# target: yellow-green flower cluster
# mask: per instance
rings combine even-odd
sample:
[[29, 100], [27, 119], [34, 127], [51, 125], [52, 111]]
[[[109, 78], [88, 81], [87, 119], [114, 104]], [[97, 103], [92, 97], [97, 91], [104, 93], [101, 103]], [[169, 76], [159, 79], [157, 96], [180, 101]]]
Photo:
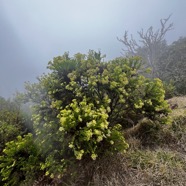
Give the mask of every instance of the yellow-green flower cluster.
[[[107, 113], [110, 108], [109, 107], [105, 109], [102, 105], [100, 108], [96, 108], [93, 103], [88, 103], [87, 99], [85, 96], [82, 101], [78, 103], [77, 99], [72, 100], [72, 103], [68, 105], [65, 109], [61, 110], [59, 115], [58, 116], [61, 126], [59, 127], [59, 131], [66, 132], [70, 132], [75, 131], [74, 136], [69, 144], [69, 148], [71, 148], [74, 152], [76, 159], [81, 159], [84, 154], [90, 154], [93, 160], [97, 157], [96, 152], [97, 147], [98, 143], [99, 143], [105, 139], [110, 135], [110, 130], [108, 129], [109, 123], [107, 120], [108, 118], [108, 113]], [[108, 96], [104, 95], [107, 102], [109, 102]]]
[[75, 150], [74, 153], [77, 160], [81, 160], [84, 153], [84, 150]]
[[135, 102], [137, 103], [134, 104], [134, 106], [136, 109], [141, 109], [144, 105], [145, 104], [141, 101], [143, 100], [139, 100]]

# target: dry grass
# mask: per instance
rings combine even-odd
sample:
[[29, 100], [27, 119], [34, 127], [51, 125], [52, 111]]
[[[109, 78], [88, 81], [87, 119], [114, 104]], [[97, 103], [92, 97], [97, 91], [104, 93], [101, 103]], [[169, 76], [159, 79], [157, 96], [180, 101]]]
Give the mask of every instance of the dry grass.
[[168, 100], [168, 103], [169, 101], [170, 105], [174, 105], [177, 104], [177, 108], [172, 110], [171, 116], [174, 118], [180, 116], [185, 116], [186, 114], [186, 96], [181, 96], [183, 97], [174, 97]]
[[171, 104], [178, 104], [178, 109], [182, 108], [186, 108], [186, 96], [181, 96], [183, 97], [174, 97], [168, 100]]
[[179, 153], [173, 152], [168, 149], [162, 149], [160, 148], [153, 151], [151, 150], [135, 150], [131, 149], [125, 154], [119, 154], [112, 156], [103, 157], [97, 161], [89, 163], [79, 168], [79, 173], [75, 180], [61, 185], [82, 186], [153, 186], [158, 185], [162, 186], [185, 185], [186, 181], [186, 159]]

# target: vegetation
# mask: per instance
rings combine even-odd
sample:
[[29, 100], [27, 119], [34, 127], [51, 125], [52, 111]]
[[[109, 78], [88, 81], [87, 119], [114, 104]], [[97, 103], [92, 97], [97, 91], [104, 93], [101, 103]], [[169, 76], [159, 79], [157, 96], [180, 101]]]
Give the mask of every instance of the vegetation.
[[35, 144], [34, 143], [33, 138], [31, 134], [28, 134], [23, 137], [19, 136], [18, 136], [16, 140], [6, 143], [6, 147], [3, 151], [3, 156], [0, 156], [0, 160], [1, 164], [0, 163], [1, 172], [5, 185], [14, 185], [23, 184], [25, 180], [27, 183], [31, 180], [32, 182], [36, 176], [39, 172], [40, 171], [39, 158], [38, 150]]
[[171, 17], [171, 15], [165, 19], [161, 19], [160, 22], [161, 23], [160, 28], [156, 30], [151, 26], [145, 31], [143, 29], [137, 32], [139, 36], [139, 41], [137, 41], [131, 34], [131, 38], [128, 37], [128, 33], [129, 32], [125, 31], [123, 38], [118, 38], [118, 41], [124, 45], [123, 52], [124, 50], [124, 56], [128, 57], [133, 56], [141, 56], [144, 63], [145, 67], [150, 67], [152, 72], [148, 76], [152, 78], [159, 78], [163, 81], [166, 92], [166, 98], [170, 98], [175, 95], [186, 95], [185, 78], [185, 63], [186, 59], [185, 55], [186, 45], [186, 38], [184, 37], [179, 38], [178, 40], [169, 45], [167, 43], [165, 37], [169, 31], [173, 29], [173, 23], [168, 23]]
[[[30, 184], [44, 182], [55, 184], [69, 183], [74, 179], [78, 180], [77, 166], [83, 170], [94, 162], [99, 162], [103, 160], [119, 153], [124, 157], [129, 147], [130, 135], [137, 138], [157, 140], [156, 134], [161, 130], [161, 127], [170, 122], [168, 115], [170, 111], [169, 104], [164, 100], [165, 96], [163, 85], [160, 79], [153, 79], [145, 78], [142, 74], [146, 73], [142, 67], [141, 60], [139, 57], [123, 58], [117, 58], [108, 62], [103, 62], [102, 57], [100, 52], [89, 51], [88, 55], [81, 54], [77, 54], [71, 59], [68, 53], [55, 58], [49, 62], [48, 67], [52, 72], [38, 78], [39, 82], [34, 84], [26, 84], [27, 92], [22, 99], [32, 103], [33, 107], [33, 125], [34, 131], [30, 134], [19, 136], [7, 143], [0, 157], [0, 163], [2, 180], [5, 185]], [[91, 176], [87, 175], [88, 180], [84, 180], [86, 184], [91, 181]], [[93, 165], [92, 170], [96, 169]]]
[[21, 108], [20, 102], [17, 100], [16, 99], [11, 101], [12, 100], [7, 100], [1, 97], [0, 98], [0, 152], [2, 152], [2, 150], [5, 146], [5, 143], [14, 139], [19, 135], [22, 135], [27, 133], [32, 130], [32, 122], [31, 122], [28, 114], [23, 112]]
[[[185, 82], [185, 56], [186, 38], [181, 38], [170, 45], [166, 45], [165, 34], [172, 29], [172, 23], [167, 26], [170, 17], [160, 20], [161, 28], [155, 31], [150, 27], [145, 33], [142, 29], [139, 33], [141, 45], [132, 38], [128, 40], [128, 35], [126, 31], [123, 38], [118, 40], [126, 46], [125, 56], [106, 62], [100, 52], [90, 50], [88, 54], [76, 54], [71, 58], [68, 53], [54, 58], [47, 67], [51, 72], [38, 78], [38, 83], [25, 83], [26, 93], [17, 95], [14, 99], [5, 99], [0, 96], [0, 185], [11, 186], [20, 185], [24, 186], [65, 185], [117, 186], [150, 185], [185, 185], [186, 179], [186, 110], [186, 97], [172, 97], [186, 93]], [[147, 67], [151, 67], [151, 73]], [[31, 111], [28, 106], [32, 107]]]
[[86, 166], [78, 167], [79, 173], [74, 179], [72, 178], [71, 182], [68, 182], [68, 185], [79, 185], [108, 186], [115, 185], [119, 186], [150, 185], [168, 185], [172, 186], [177, 185], [184, 185], [186, 180], [186, 161], [185, 157], [186, 149], [185, 142], [186, 138], [185, 134], [186, 130], [186, 115], [184, 106], [186, 105], [186, 97], [177, 97], [169, 100], [172, 104], [178, 104], [178, 108], [174, 109], [171, 114], [172, 124], [168, 125], [161, 125], [158, 131], [156, 129], [153, 133], [150, 128], [150, 130], [142, 130], [144, 126], [138, 131], [139, 133], [144, 132], [146, 133], [146, 140], [144, 140], [144, 135], [132, 135], [126, 138], [129, 144], [129, 148], [125, 154], [118, 153], [113, 156], [104, 156], [100, 158], [94, 163], [90, 162], [86, 162]]
[[158, 70], [160, 74], [160, 77], [163, 81], [168, 82], [172, 81], [172, 83], [175, 87], [176, 93], [178, 94], [185, 95], [186, 93], [186, 83], [185, 81], [186, 77], [185, 78], [186, 71], [185, 73], [186, 66], [185, 68], [186, 57], [185, 53], [186, 49], [186, 39], [184, 36], [183, 38], [179, 38], [178, 40], [174, 42], [169, 46], [166, 49], [159, 59], [158, 66]]
[[165, 37], [173, 27], [173, 23], [169, 23], [171, 16], [160, 20], [160, 28], [156, 30], [151, 26], [145, 32], [144, 28], [138, 32], [139, 40], [134, 39], [132, 35], [128, 37], [129, 32], [125, 31], [123, 38], [117, 40], [124, 45], [124, 56], [105, 62], [101, 52], [90, 51], [86, 54], [77, 53], [72, 57], [66, 52], [61, 56], [55, 57], [49, 62], [47, 67], [50, 72], [39, 77], [37, 83], [25, 83], [25, 94], [18, 93], [15, 98], [11, 99], [0, 98], [0, 185], [9, 186], [44, 186], [48, 185], [55, 186], [114, 186], [171, 185], [185, 185], [186, 181], [186, 79], [186, 37], [182, 37], [168, 46]]

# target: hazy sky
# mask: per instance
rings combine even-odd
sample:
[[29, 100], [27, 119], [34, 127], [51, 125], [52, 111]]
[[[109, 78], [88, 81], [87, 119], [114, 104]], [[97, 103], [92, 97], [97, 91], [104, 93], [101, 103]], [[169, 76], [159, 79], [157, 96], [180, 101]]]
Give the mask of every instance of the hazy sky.
[[159, 19], [168, 17], [172, 12], [171, 22], [174, 22], [174, 29], [167, 34], [167, 39], [170, 43], [182, 36], [186, 36], [186, 0], [0, 0], [0, 96], [8, 97], [17, 90], [23, 90], [24, 82], [28, 80], [32, 82], [46, 70], [47, 63], [54, 57], [62, 54], [67, 50], [72, 55], [78, 52], [87, 53], [89, 49], [97, 50], [101, 50], [104, 55], [105, 53], [108, 59], [112, 59], [121, 55], [122, 44], [116, 40], [117, 36], [121, 39], [126, 29], [136, 37], [136, 32], [142, 28], [146, 29], [151, 26], [158, 28], [160, 24]]

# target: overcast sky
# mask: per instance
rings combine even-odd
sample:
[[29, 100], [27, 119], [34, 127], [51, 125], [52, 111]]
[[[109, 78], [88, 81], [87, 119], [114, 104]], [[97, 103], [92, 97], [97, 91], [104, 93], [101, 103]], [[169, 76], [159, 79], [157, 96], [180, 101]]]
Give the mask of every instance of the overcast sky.
[[0, 96], [6, 97], [10, 96], [17, 90], [23, 90], [25, 80], [35, 82], [36, 78], [46, 71], [47, 63], [54, 57], [63, 54], [66, 50], [72, 55], [78, 52], [87, 53], [89, 49], [97, 50], [101, 50], [104, 55], [105, 53], [108, 59], [112, 59], [121, 55], [122, 44], [116, 40], [117, 37], [122, 38], [125, 30], [137, 37], [136, 32], [142, 28], [146, 29], [151, 26], [157, 29], [160, 25], [160, 19], [168, 17], [171, 13], [173, 14], [170, 21], [174, 23], [174, 29], [167, 34], [167, 39], [169, 43], [177, 39], [181, 36], [186, 36], [186, 0], [0, 0]]

